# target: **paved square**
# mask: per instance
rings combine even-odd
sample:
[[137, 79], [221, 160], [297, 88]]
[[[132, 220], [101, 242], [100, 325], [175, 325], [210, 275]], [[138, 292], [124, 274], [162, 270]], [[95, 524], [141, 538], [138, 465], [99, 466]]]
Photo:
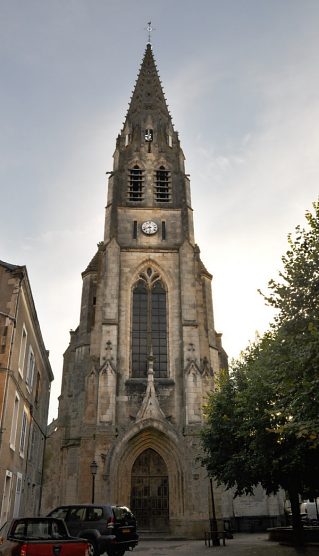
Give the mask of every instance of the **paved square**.
[[153, 539], [141, 540], [138, 546], [134, 550], [133, 555], [156, 556], [255, 556], [296, 556], [300, 555], [311, 556], [319, 556], [319, 546], [310, 546], [298, 549], [288, 546], [284, 546], [268, 541], [268, 535], [261, 533], [259, 534], [235, 534], [234, 539], [230, 540], [226, 540], [226, 546], [212, 547], [206, 547], [203, 541], [177, 540], [159, 540]]

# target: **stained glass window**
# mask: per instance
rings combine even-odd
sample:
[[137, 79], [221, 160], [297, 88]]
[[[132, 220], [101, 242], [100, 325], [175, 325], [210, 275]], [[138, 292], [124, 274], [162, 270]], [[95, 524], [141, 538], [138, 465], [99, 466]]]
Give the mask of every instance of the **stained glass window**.
[[141, 277], [133, 289], [132, 332], [132, 377], [147, 377], [148, 359], [152, 349], [154, 360], [154, 377], [167, 377], [167, 320], [166, 291], [158, 275], [152, 269], [148, 269], [146, 273]]

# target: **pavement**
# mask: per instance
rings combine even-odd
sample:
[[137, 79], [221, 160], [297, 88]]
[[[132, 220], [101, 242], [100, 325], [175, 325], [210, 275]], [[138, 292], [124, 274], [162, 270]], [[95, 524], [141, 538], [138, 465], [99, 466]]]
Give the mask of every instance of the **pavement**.
[[212, 547], [205, 546], [204, 541], [180, 539], [168, 537], [159, 538], [158, 536], [153, 538], [150, 536], [145, 537], [141, 536], [139, 543], [132, 553], [132, 556], [136, 556], [140, 555], [147, 556], [300, 556], [319, 556], [319, 545], [314, 545], [303, 548], [296, 548], [289, 546], [279, 545], [278, 543], [269, 541], [267, 533], [236, 533], [233, 539], [226, 539], [226, 546], [221, 545]]

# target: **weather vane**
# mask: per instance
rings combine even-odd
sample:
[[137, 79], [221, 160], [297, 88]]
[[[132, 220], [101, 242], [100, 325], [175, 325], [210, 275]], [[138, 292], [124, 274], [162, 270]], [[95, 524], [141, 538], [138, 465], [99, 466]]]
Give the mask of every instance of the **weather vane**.
[[148, 34], [148, 43], [151, 44], [151, 32], [155, 30], [156, 29], [152, 27], [151, 22], [150, 20], [147, 25], [147, 28], [144, 28], [147, 30]]

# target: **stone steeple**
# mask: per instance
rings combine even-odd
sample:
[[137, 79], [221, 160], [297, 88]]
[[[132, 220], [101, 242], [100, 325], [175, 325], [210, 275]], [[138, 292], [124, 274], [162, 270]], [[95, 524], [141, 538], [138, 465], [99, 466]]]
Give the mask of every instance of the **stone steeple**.
[[145, 111], [151, 112], [154, 121], [164, 120], [167, 123], [171, 123], [171, 119], [155, 62], [151, 45], [147, 44], [144, 56], [128, 110], [124, 127], [128, 124], [138, 123], [141, 118], [142, 113]]
[[98, 501], [110, 501], [131, 506], [141, 527], [191, 535], [201, 534], [208, 515], [207, 482], [204, 470], [198, 469], [196, 462], [200, 449], [199, 432], [204, 420], [203, 405], [219, 370], [223, 351], [214, 326], [211, 286], [212, 277], [202, 265], [194, 238], [189, 176], [185, 174], [183, 152], [168, 109], [151, 47], [147, 44], [123, 127], [117, 137], [112, 171], [109, 177], [104, 239], [98, 246], [98, 251], [82, 274], [83, 284], [79, 326], [72, 332], [70, 345], [65, 353], [57, 432], [48, 440], [47, 449], [59, 456], [59, 467], [53, 458], [47, 474], [43, 508], [67, 502], [80, 502], [88, 499], [90, 487], [89, 468], [93, 459], [98, 463], [100, 471], [96, 478], [98, 486]]
[[105, 233], [105, 241], [107, 242], [114, 237], [119, 237], [118, 228], [119, 207], [161, 209], [167, 211], [176, 210], [182, 210], [183, 224], [183, 235], [182, 240], [187, 239], [193, 243], [193, 227], [189, 178], [185, 175], [184, 160], [184, 155], [180, 145], [178, 134], [174, 129], [153, 55], [151, 45], [147, 44], [143, 59], [122, 130], [117, 138], [114, 158], [113, 171], [109, 177], [108, 198], [106, 210]]

